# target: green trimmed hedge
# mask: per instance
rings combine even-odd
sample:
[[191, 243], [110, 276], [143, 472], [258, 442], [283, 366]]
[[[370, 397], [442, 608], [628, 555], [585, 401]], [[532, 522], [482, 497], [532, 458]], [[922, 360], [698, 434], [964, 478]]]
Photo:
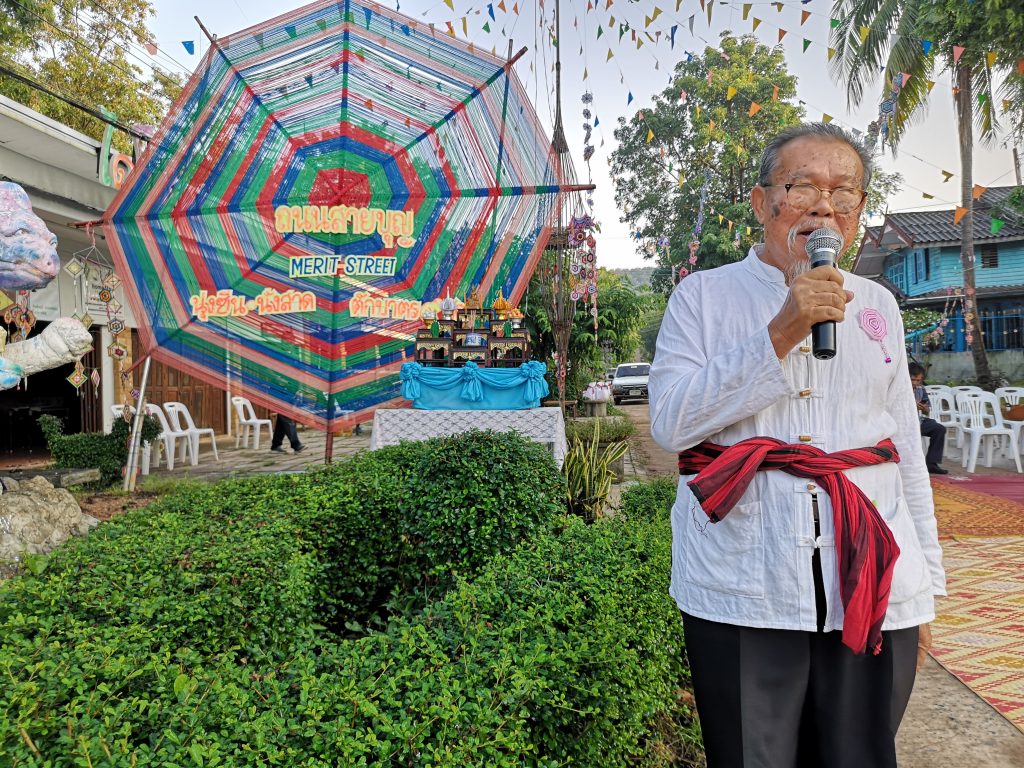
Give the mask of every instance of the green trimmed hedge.
[[632, 520], [651, 520], [662, 517], [667, 518], [669, 512], [676, 499], [677, 489], [677, 478], [660, 477], [649, 481], [635, 483], [625, 488], [622, 494], [620, 504], [620, 512]]
[[[305, 475], [263, 477], [188, 488], [100, 527], [50, 556], [42, 573], [0, 583], [0, 764], [16, 766], [498, 766], [662, 766], [690, 764], [700, 744], [684, 690], [687, 681], [678, 613], [667, 593], [671, 538], [666, 519], [610, 521], [588, 526], [563, 516], [558, 473], [545, 449], [513, 435], [477, 434], [422, 444], [403, 444]], [[327, 631], [365, 620], [380, 631]], [[383, 625], [368, 622], [384, 608], [393, 611]]]
[[[58, 468], [97, 468], [101, 470], [101, 480], [96, 484], [101, 487], [110, 485], [119, 481], [128, 458], [128, 443], [131, 432], [131, 424], [122, 419], [115, 419], [111, 433], [83, 433], [68, 435], [63, 434], [63, 422], [52, 415], [43, 415], [37, 420], [47, 442], [54, 465]], [[153, 442], [160, 433], [161, 429], [157, 419], [145, 415], [141, 429], [141, 440]]]
[[592, 440], [595, 426], [599, 426], [601, 443], [623, 441], [635, 434], [635, 424], [627, 416], [609, 416], [607, 417], [585, 417], [573, 418], [566, 423], [566, 437], [570, 442], [575, 436], [585, 443]]

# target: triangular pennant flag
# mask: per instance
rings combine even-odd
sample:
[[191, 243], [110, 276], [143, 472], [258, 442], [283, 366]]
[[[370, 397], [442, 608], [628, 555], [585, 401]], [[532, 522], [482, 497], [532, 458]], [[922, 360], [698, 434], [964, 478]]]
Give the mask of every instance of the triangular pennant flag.
[[787, 30], [780, 28], [778, 31], [778, 40], [780, 43], [787, 33]]
[[599, 25], [597, 28], [597, 33], [596, 38], [599, 39], [603, 34], [603, 27]]
[[695, 115], [696, 119], [700, 119], [701, 113], [701, 107], [702, 106], [698, 105], [695, 108]]
[[972, 196], [974, 200], [978, 199], [987, 191], [986, 187], [978, 184], [974, 184], [972, 192]]
[[453, 0], [444, 0], [445, 3], [450, 9], [454, 11], [454, 7]]
[[839, 21], [841, 20], [833, 18], [831, 19], [830, 20], [830, 26], [833, 30], [834, 29], [839, 26], [841, 22]]
[[772, 100], [774, 101], [778, 101], [779, 92], [779, 88], [776, 84], [776, 86], [773, 86], [773, 91]]
[[447, 27], [447, 33], [454, 38], [455, 34], [455, 30], [452, 21], [446, 21], [445, 23]]
[[289, 38], [293, 39], [297, 37], [297, 30], [296, 26], [292, 25], [285, 26], [285, 30]]
[[807, 49], [811, 43], [811, 41], [807, 39], [803, 39], [803, 43], [802, 52], [806, 52]]
[[992, 216], [990, 224], [990, 231], [992, 235], [998, 235], [1005, 223], [1004, 221]]
[[951, 172], [945, 171], [946, 170], [942, 170], [940, 171], [944, 177], [943, 183], [947, 182], [955, 175]]
[[833, 119], [833, 116], [830, 115], [826, 113], [823, 113], [822, 118], [822, 122], [826, 124], [830, 123]]
[[861, 45], [865, 42], [870, 32], [870, 28], [866, 26], [861, 26], [859, 30]]
[[680, 172], [678, 176], [678, 188], [682, 188], [685, 182], [685, 177], [683, 173], [684, 172]]
[[190, 40], [185, 41], [181, 41], [183, 46], [189, 55], [194, 55], [195, 49], [194, 41]]
[[1003, 99], [1002, 102], [1002, 108], [1004, 112], [1009, 111], [1011, 103], [1009, 99]]
[[836, 49], [829, 47], [827, 50], [827, 60], [830, 61], [834, 57], [836, 53]]
[[756, 31], [757, 27], [762, 23], [762, 20], [755, 17], [752, 21], [752, 31]]
[[801, 13], [801, 19], [800, 24], [803, 25], [811, 15], [811, 12], [804, 10]]
[[670, 50], [674, 50], [675, 39], [677, 30], [679, 25], [673, 25], [670, 30]]
[[953, 45], [954, 62], [958, 62], [960, 58], [965, 50], [964, 46]]
[[987, 93], [978, 93], [977, 96], [979, 104], [983, 106], [987, 100]]
[[311, 87], [313, 86], [313, 76], [311, 75], [306, 75], [304, 79], [308, 86]]
[[151, 55], [156, 55], [158, 51], [158, 47], [153, 43], [148, 41], [144, 43], [145, 50]]
[[1024, 58], [1020, 58], [1017, 63], [1017, 70], [1019, 75], [1024, 75]]
[[712, 16], [712, 12], [714, 7], [714, 2], [708, 3], [706, 9], [709, 27], [711, 24]]
[[922, 40], [921, 44], [923, 52], [926, 56], [929, 55], [931, 49], [933, 45], [932, 41], [928, 40]]
[[646, 139], [646, 143], [651, 143], [651, 142], [654, 138], [654, 134], [653, 130], [649, 128]]
[[934, 199], [934, 195], [927, 193], [922, 193], [922, 197], [925, 199]]
[[718, 214], [718, 218], [719, 224], [722, 224], [724, 220], [724, 215], [720, 214]]
[[967, 207], [957, 207], [954, 214], [954, 223], [955, 225], [959, 224], [962, 219], [967, 212]]
[[594, 122], [594, 124], [593, 124], [595, 128], [599, 126], [599, 118], [598, 118], [595, 113]]
[[726, 100], [729, 101], [734, 97], [738, 90], [733, 86], [729, 85], [727, 89]]
[[607, 52], [606, 62], [609, 61], [613, 58], [613, 53], [610, 48], [609, 48]]
[[752, 117], [757, 114], [757, 112], [761, 110], [761, 105], [756, 102], [752, 102], [748, 112], [748, 116]]
[[[462, 17], [461, 20], [464, 37], [468, 37], [468, 30], [467, 17]], [[554, 44], [557, 46], [557, 39]]]
[[482, 27], [482, 30], [488, 33], [492, 32], [491, 31], [490, 27], [489, 22], [485, 22]]
[[752, 8], [752, 3], [744, 3], [742, 7], [742, 18], [744, 21], [747, 20], [749, 12]]
[[777, 12], [781, 13], [783, 9], [783, 3], [781, 2], [774, 2], [776, 3], [772, 3], [776, 8]]
[[927, 91], [930, 93], [935, 84], [935, 81], [929, 80], [927, 82]]
[[633, 95], [632, 95], [631, 91], [629, 91], [627, 97], [627, 105], [631, 103], [634, 99]]
[[712, 132], [716, 126], [716, 124], [713, 120], [709, 120], [709, 132]]
[[994, 51], [990, 51], [986, 53], [986, 59], [988, 67], [992, 68], [995, 64], [997, 56]]
[[582, 80], [587, 80], [588, 78], [588, 69], [585, 67]]
[[491, 20], [495, 20], [494, 8], [492, 3], [488, 3], [487, 7], [488, 13], [490, 17]]
[[688, 20], [689, 30], [692, 36], [693, 32], [693, 29], [695, 14], [690, 16]]

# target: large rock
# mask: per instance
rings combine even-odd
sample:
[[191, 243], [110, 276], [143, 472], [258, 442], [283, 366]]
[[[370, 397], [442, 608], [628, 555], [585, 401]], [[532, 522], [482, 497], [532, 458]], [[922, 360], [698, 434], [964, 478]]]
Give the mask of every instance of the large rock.
[[98, 523], [96, 519], [84, 514], [71, 493], [64, 489], [54, 487], [46, 478], [35, 477], [7, 485], [7, 490], [0, 497], [0, 561], [17, 562], [26, 554], [45, 554], [60, 546], [72, 535], [84, 535]]

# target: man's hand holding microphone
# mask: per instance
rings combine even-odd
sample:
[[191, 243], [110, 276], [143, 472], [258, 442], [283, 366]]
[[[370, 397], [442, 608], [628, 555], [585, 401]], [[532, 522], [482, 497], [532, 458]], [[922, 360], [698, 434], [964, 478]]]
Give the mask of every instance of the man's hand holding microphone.
[[777, 355], [781, 360], [811, 333], [813, 354], [818, 359], [831, 359], [836, 353], [835, 323], [844, 321], [846, 305], [853, 299], [853, 293], [843, 288], [843, 277], [835, 265], [843, 242], [839, 233], [830, 228], [819, 228], [808, 237], [806, 247], [812, 268], [791, 281], [788, 295], [780, 311], [769, 323], [769, 333]]

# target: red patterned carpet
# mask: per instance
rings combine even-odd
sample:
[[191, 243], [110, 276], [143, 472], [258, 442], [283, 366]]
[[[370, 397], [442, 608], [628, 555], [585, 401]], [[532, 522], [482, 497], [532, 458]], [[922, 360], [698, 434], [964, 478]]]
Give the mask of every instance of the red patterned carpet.
[[938, 599], [937, 617], [933, 625], [934, 646], [931, 654], [943, 666], [1003, 715], [1020, 730], [1024, 732], [1024, 537], [947, 537], [943, 540], [949, 597]]
[[971, 491], [993, 495], [1024, 505], [1024, 476], [1015, 473], [1003, 475], [986, 475], [978, 474], [962, 476], [958, 474], [953, 474], [946, 476], [933, 476], [933, 481], [967, 489]]
[[[1024, 536], [1024, 506], [1001, 496], [979, 492], [962, 483], [956, 483], [933, 478], [932, 485], [940, 534], [946, 536]], [[1019, 483], [1024, 484], [1024, 480], [1012, 479]]]

